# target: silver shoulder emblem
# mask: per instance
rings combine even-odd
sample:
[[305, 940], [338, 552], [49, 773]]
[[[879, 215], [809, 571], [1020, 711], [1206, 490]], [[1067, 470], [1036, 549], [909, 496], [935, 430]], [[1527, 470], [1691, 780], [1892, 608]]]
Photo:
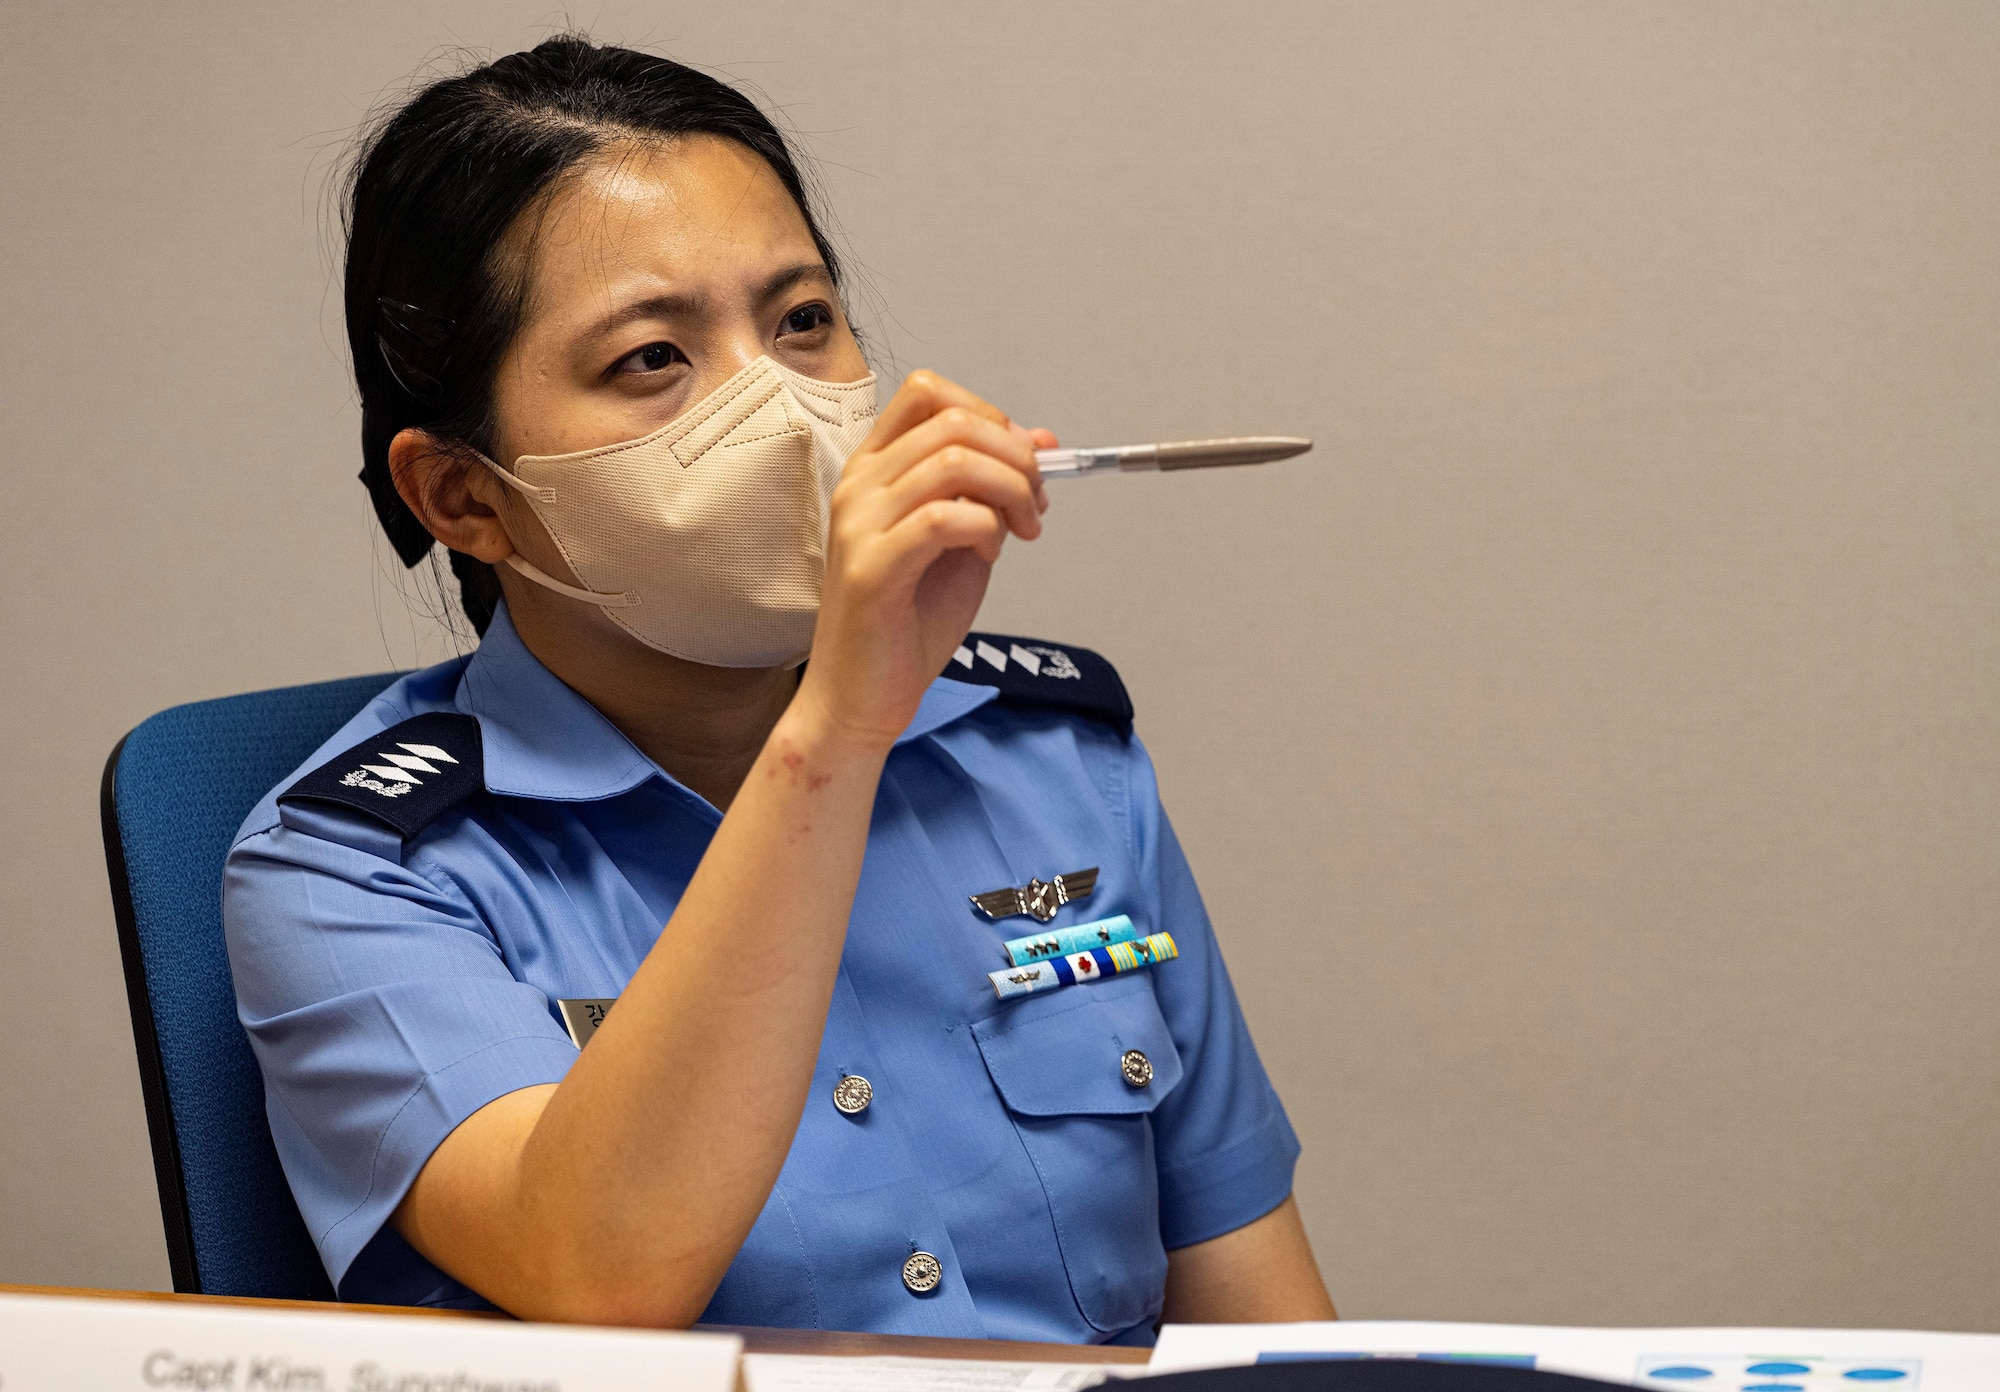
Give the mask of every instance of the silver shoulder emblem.
[[975, 907], [990, 919], [997, 920], [1020, 915], [1031, 916], [1043, 923], [1052, 921], [1061, 905], [1092, 894], [1099, 872], [1098, 866], [1057, 875], [1050, 882], [1034, 878], [1021, 888], [1008, 888], [968, 896]]

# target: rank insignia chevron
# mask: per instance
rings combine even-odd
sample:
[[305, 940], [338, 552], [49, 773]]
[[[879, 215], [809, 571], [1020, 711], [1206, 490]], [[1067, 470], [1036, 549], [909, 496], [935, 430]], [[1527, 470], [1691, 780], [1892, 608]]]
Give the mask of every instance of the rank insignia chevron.
[[481, 733], [476, 718], [456, 713], [439, 712], [413, 717], [383, 731], [307, 774], [278, 797], [278, 803], [311, 802], [331, 804], [357, 811], [409, 837], [484, 786]]
[[1070, 645], [1057, 646], [1035, 639], [975, 632], [967, 634], [939, 675], [948, 680], [997, 687], [1002, 702], [1018, 707], [1050, 707], [1065, 709], [1110, 722], [1123, 733], [1131, 730], [1133, 705], [1117, 672], [1105, 658], [1090, 650]]

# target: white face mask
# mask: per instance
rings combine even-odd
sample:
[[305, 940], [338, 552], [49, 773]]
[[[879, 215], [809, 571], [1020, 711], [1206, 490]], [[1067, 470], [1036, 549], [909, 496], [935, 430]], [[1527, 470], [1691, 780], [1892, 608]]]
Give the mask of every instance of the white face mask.
[[810, 650], [821, 595], [830, 499], [846, 459], [867, 435], [875, 415], [874, 375], [852, 383], [828, 383], [802, 376], [764, 356], [757, 359], [664, 427], [635, 441], [559, 456], [521, 456], [511, 473], [488, 459], [495, 474], [522, 492], [583, 588], [560, 583], [515, 554], [506, 561], [526, 578], [573, 599], [596, 605], [648, 646], [703, 664], [726, 667], [795, 666]]

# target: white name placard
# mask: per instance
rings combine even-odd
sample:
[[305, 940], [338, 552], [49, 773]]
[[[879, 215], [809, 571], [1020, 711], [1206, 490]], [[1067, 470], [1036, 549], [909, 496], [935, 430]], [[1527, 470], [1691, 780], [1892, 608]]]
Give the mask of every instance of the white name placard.
[[0, 1392], [399, 1392], [734, 1392], [742, 1341], [732, 1335], [615, 1330], [477, 1320], [278, 1310], [162, 1302], [0, 1295]]

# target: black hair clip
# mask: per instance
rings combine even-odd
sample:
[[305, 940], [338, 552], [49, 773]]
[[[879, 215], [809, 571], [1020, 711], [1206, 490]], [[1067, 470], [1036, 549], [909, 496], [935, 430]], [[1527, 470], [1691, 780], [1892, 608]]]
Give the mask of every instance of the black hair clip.
[[441, 375], [450, 361], [449, 345], [456, 326], [452, 320], [414, 305], [379, 296], [376, 303], [378, 322], [376, 337], [378, 350], [390, 375], [407, 394], [427, 405], [438, 405], [444, 391]]

